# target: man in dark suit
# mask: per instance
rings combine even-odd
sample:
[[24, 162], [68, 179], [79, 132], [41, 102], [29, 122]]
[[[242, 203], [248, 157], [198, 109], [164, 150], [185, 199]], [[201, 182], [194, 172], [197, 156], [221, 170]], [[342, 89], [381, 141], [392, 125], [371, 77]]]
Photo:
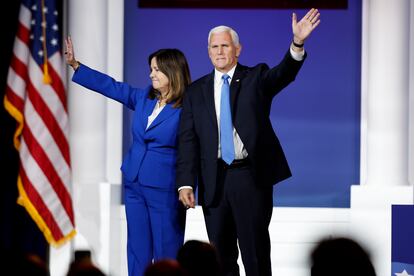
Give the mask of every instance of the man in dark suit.
[[269, 116], [273, 97], [294, 80], [306, 56], [303, 46], [305, 40], [320, 23], [318, 10], [312, 9], [298, 22], [294, 13], [292, 19], [293, 40], [289, 50], [280, 64], [271, 69], [265, 64], [259, 64], [254, 67], [247, 67], [238, 63], [241, 47], [237, 33], [229, 27], [221, 26], [212, 29], [209, 34], [208, 45], [208, 53], [215, 70], [190, 85], [184, 98], [179, 131], [179, 150], [177, 164], [177, 185], [180, 201], [188, 208], [195, 206], [194, 189], [198, 183], [199, 203], [202, 205], [209, 239], [217, 249], [221, 262], [224, 275], [239, 275], [237, 240], [240, 248], [243, 262], [247, 276], [260, 276], [271, 275], [270, 244], [268, 229], [273, 209], [272, 188], [274, 184], [291, 176], [290, 170], [279, 142], [273, 130]]

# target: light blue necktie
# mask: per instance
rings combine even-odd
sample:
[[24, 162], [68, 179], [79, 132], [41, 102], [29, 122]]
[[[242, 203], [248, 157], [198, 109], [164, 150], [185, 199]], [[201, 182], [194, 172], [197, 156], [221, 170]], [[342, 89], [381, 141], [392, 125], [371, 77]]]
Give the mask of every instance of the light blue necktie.
[[221, 92], [220, 115], [220, 132], [221, 150], [222, 158], [226, 163], [230, 165], [233, 161], [235, 157], [234, 149], [233, 132], [232, 119], [231, 115], [230, 102], [230, 92], [228, 79], [231, 78], [226, 74], [222, 75], [223, 81]]

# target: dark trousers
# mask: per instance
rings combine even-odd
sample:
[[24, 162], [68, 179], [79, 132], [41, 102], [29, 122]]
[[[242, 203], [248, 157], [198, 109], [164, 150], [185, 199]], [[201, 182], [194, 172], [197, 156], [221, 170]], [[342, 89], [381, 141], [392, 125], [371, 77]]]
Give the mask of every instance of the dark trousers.
[[211, 207], [203, 207], [206, 225], [207, 230], [210, 242], [215, 246], [218, 252], [222, 267], [223, 275], [239, 275], [239, 268], [237, 264], [238, 254], [237, 241], [238, 241], [245, 270], [247, 276], [264, 276], [271, 275], [270, 246], [270, 241], [268, 229], [271, 218], [273, 207], [272, 187], [260, 187], [254, 183], [250, 166], [246, 166], [239, 168], [226, 168], [220, 164], [218, 172], [218, 190], [216, 196], [216, 203]]

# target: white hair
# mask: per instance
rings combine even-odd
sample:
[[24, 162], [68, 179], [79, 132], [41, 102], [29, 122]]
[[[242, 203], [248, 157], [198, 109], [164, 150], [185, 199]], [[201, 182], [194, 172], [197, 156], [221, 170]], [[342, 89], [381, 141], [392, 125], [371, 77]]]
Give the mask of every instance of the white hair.
[[221, 25], [222, 26], [218, 26], [211, 29], [208, 35], [208, 45], [210, 45], [210, 40], [212, 35], [215, 34], [224, 32], [228, 32], [230, 35], [235, 46], [239, 46], [240, 42], [239, 41], [239, 37], [236, 31], [230, 27]]

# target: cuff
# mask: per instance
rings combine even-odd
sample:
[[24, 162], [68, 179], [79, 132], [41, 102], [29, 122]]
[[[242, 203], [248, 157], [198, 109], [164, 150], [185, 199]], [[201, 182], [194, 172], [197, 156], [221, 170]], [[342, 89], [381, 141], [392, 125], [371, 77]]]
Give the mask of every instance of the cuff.
[[305, 51], [304, 48], [302, 48], [303, 50], [301, 52], [297, 52], [293, 51], [293, 50], [290, 46], [290, 53], [293, 59], [297, 61], [302, 61], [304, 58]]
[[190, 186], [182, 186], [178, 188], [178, 192], [183, 189], [194, 189]]

